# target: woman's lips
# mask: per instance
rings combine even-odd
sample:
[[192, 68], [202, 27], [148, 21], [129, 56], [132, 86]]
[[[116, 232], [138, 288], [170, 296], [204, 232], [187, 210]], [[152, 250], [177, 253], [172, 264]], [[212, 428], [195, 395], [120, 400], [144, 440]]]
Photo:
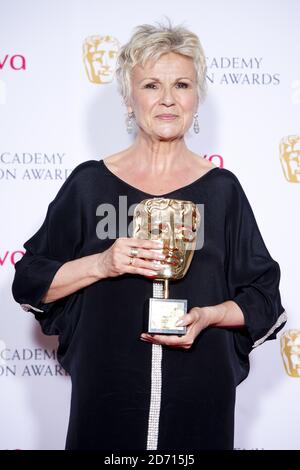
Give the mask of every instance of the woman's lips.
[[177, 115], [171, 114], [160, 114], [162, 115], [158, 115], [157, 118], [164, 120], [173, 120], [177, 118]]

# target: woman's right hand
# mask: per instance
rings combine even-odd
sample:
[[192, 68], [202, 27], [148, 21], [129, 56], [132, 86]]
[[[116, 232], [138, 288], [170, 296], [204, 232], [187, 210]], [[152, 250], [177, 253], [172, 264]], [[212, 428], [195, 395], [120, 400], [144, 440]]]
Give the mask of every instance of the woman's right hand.
[[[143, 275], [149, 277], [154, 277], [161, 266], [155, 264], [155, 260], [164, 260], [166, 256], [162, 254], [163, 242], [158, 240], [149, 240], [123, 237], [116, 240], [111, 247], [98, 255], [97, 264], [97, 269], [100, 278], [115, 277], [126, 273]], [[133, 257], [131, 254], [131, 248], [137, 249], [137, 255]], [[130, 263], [131, 258], [132, 258], [132, 262]]]

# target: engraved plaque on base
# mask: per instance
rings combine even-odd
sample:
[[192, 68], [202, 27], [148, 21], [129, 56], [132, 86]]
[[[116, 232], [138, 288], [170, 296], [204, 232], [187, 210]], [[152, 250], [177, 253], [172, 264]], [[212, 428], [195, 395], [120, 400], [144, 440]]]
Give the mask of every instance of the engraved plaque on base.
[[154, 334], [169, 334], [184, 335], [186, 332], [186, 326], [176, 326], [176, 322], [187, 313], [187, 300], [183, 299], [169, 299], [149, 298], [149, 306], [148, 325], [147, 332]]

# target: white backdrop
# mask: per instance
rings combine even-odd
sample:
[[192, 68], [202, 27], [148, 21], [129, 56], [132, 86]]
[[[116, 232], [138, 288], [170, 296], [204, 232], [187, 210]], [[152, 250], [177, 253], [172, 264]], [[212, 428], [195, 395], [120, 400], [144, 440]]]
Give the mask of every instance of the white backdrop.
[[[124, 44], [137, 24], [159, 22], [165, 14], [176, 24], [182, 22], [199, 35], [207, 55], [209, 87], [207, 99], [199, 111], [200, 134], [188, 136], [188, 144], [195, 152], [208, 157], [218, 155], [213, 161], [233, 171], [239, 178], [249, 198], [268, 249], [281, 266], [282, 274], [281, 288], [283, 303], [290, 318], [284, 330], [300, 328], [298, 312], [299, 264], [299, 183], [286, 180], [280, 161], [279, 142], [283, 137], [300, 134], [300, 63], [295, 53], [300, 43], [299, 15], [300, 3], [296, 0], [206, 1], [154, 0], [150, 2], [111, 0], [0, 0], [0, 207], [1, 221], [0, 244], [0, 289], [1, 307], [0, 342], [0, 449], [63, 449], [69, 411], [70, 383], [55, 361], [56, 339], [41, 335], [37, 322], [13, 301], [11, 290], [15, 262], [22, 256], [22, 245], [40, 226], [48, 205], [71, 170], [82, 161], [103, 158], [131, 144], [124, 125], [125, 111], [114, 83], [98, 84], [89, 81], [83, 62], [82, 48], [85, 38], [94, 35], [111, 36]], [[261, 346], [251, 353], [251, 374], [239, 387], [237, 394], [236, 429], [235, 447], [239, 449], [300, 449], [299, 427], [300, 413], [299, 408], [300, 378], [289, 376], [284, 369], [278, 339]]]

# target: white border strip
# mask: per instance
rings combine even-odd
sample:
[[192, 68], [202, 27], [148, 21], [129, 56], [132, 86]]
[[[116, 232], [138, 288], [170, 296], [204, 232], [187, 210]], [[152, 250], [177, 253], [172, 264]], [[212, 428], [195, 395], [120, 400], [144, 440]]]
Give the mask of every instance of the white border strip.
[[161, 403], [162, 374], [161, 366], [162, 356], [162, 346], [154, 344], [152, 346], [152, 358], [151, 385], [151, 392], [150, 407], [148, 425], [147, 446], [147, 450], [157, 450], [159, 428], [159, 423]]
[[[148, 422], [147, 447], [147, 450], [156, 450], [157, 448], [159, 431], [159, 425], [161, 402], [162, 376], [162, 370], [161, 366], [162, 358], [162, 346], [153, 344], [152, 349], [151, 376], [151, 387], [150, 406]], [[153, 298], [164, 298], [164, 281], [153, 281]]]
[[27, 312], [31, 310], [38, 312], [39, 312], [43, 313], [44, 311], [35, 307], [34, 307], [29, 304], [20, 304], [21, 308]]
[[260, 345], [283, 323], [286, 321], [287, 321], [287, 313], [284, 311], [278, 318], [276, 322], [267, 333], [266, 335], [256, 341], [255, 342], [253, 346], [253, 348], [254, 348]]

